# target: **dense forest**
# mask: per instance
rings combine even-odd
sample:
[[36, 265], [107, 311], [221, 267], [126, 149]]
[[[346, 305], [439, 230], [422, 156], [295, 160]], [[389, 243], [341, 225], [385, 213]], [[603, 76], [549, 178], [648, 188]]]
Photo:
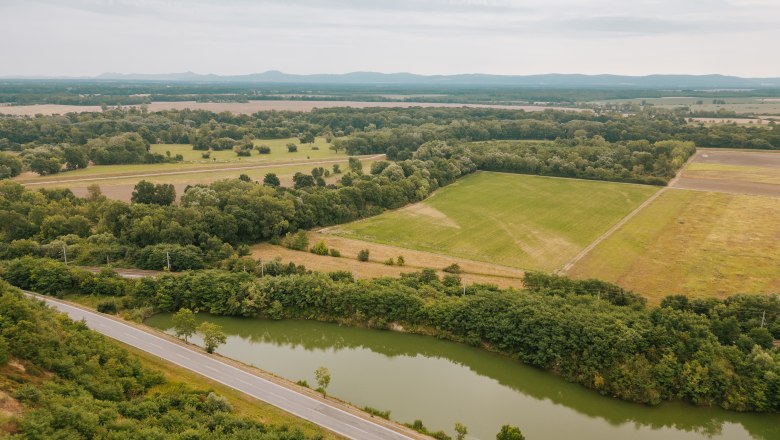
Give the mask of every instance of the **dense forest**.
[[658, 308], [647, 308], [642, 297], [610, 284], [594, 280], [578, 281], [534, 272], [526, 276], [527, 291], [503, 290], [484, 285], [471, 285], [464, 290], [452, 276], [440, 280], [432, 269], [393, 278], [354, 281], [349, 273], [315, 273], [279, 265], [282, 270], [259, 273], [258, 263], [246, 257], [227, 266], [233, 270], [209, 269], [135, 280], [125, 280], [108, 271], [95, 275], [52, 260], [26, 257], [5, 262], [2, 276], [14, 285], [54, 295], [76, 292], [99, 295], [115, 305], [110, 310], [126, 308], [128, 317], [142, 317], [154, 310], [174, 312], [184, 307], [218, 315], [326, 320], [382, 328], [397, 322], [410, 331], [440, 336], [504, 353], [528, 364], [542, 368], [607, 395], [631, 401], [653, 404], [668, 400], [682, 400], [698, 405], [711, 405], [739, 411], [780, 412], [780, 353], [772, 347], [773, 338], [780, 336], [780, 300], [774, 296], [734, 296], [722, 301], [714, 299], [691, 300], [677, 296], [667, 297]]
[[175, 387], [157, 387], [166, 381], [160, 372], [144, 368], [139, 361], [116, 343], [86, 327], [84, 323], [74, 322], [46, 307], [42, 302], [26, 297], [3, 281], [0, 285], [0, 387], [0, 393], [20, 406], [20, 414], [3, 421], [2, 431], [11, 439], [90, 438], [115, 439], [157, 439], [180, 438], [299, 440], [307, 438], [302, 432], [283, 426], [272, 426], [235, 414], [229, 401], [217, 394], [183, 385]]
[[253, 139], [264, 139], [297, 137], [303, 141], [318, 135], [333, 140], [333, 148], [353, 154], [386, 153], [390, 159], [408, 160], [417, 148], [426, 142], [437, 140], [453, 143], [498, 140], [558, 140], [560, 146], [577, 146], [579, 139], [603, 140], [621, 148], [632, 141], [658, 142], [668, 140], [689, 141], [700, 147], [780, 149], [780, 131], [775, 124], [760, 126], [725, 124], [710, 126], [687, 123], [685, 112], [644, 109], [634, 114], [553, 111], [531, 112], [512, 110], [454, 108], [365, 109], [332, 108], [303, 112], [259, 112], [251, 115], [185, 110], [173, 110], [150, 113], [141, 109], [109, 110], [103, 112], [31, 117], [0, 117], [0, 177], [13, 177], [23, 169], [48, 174], [85, 167], [90, 161], [95, 164], [156, 163], [182, 159], [148, 152], [151, 143], [184, 143], [200, 150], [251, 149]]

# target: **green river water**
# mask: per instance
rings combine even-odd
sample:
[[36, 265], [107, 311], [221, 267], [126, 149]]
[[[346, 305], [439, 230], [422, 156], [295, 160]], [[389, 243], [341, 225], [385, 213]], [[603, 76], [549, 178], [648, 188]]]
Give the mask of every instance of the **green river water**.
[[[442, 429], [452, 435], [455, 421], [468, 426], [470, 439], [493, 439], [503, 423], [519, 426], [528, 440], [561, 439], [596, 440], [619, 439], [730, 439], [780, 439], [780, 415], [743, 414], [676, 403], [650, 407], [601, 396], [595, 392], [505, 357], [479, 349], [430, 337], [386, 331], [345, 327], [333, 324], [305, 321], [277, 321], [201, 315], [197, 318], [220, 324], [228, 335], [227, 343], [217, 349], [219, 353], [294, 381], [303, 379], [316, 386], [313, 371], [323, 365], [331, 371], [332, 380], [327, 393], [360, 407], [369, 406], [382, 410], [390, 410], [392, 419], [403, 422], [421, 419], [430, 430]], [[172, 333], [171, 314], [158, 314], [145, 322], [149, 325]], [[200, 344], [201, 340], [194, 336], [192, 342]]]

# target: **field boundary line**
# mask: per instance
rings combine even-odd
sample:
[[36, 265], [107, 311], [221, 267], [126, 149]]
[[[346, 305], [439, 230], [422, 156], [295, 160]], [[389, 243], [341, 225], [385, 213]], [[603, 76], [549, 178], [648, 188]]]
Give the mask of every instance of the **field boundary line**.
[[688, 159], [678, 171], [676, 175], [667, 184], [667, 186], [663, 187], [652, 195], [646, 200], [591, 243], [576, 255], [563, 266], [559, 269], [555, 271], [556, 274], [565, 275], [572, 269], [572, 267], [586, 256], [597, 246], [608, 238], [635, 216], [659, 197], [673, 186], [677, 181], [684, 171], [700, 152], [697, 151], [688, 158]]

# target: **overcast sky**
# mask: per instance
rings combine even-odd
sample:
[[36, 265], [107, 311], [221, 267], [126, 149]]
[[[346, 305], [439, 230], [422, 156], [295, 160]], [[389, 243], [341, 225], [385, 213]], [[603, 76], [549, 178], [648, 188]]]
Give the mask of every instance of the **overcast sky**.
[[305, 0], [114, 0], [0, 0], [0, 75], [95, 75], [105, 72], [136, 73], [166, 73], [192, 71], [199, 73], [242, 74], [274, 70], [292, 73], [341, 73], [353, 71], [410, 72], [424, 74], [483, 73], [510, 74], [563, 73], [608, 73], [638, 75], [657, 73], [716, 73], [746, 76], [780, 76], [780, 0]]

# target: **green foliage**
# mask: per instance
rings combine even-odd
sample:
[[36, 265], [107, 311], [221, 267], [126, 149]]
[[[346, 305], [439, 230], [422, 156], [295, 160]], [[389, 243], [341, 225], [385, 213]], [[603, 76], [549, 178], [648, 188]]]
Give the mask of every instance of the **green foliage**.
[[203, 339], [204, 347], [208, 353], [213, 353], [218, 346], [227, 342], [227, 336], [219, 325], [209, 322], [202, 322], [196, 329], [198, 333], [201, 333]]
[[496, 440], [525, 440], [525, 438], [521, 432], [519, 428], [513, 426], [507, 425], [503, 425], [496, 437]]
[[290, 249], [302, 251], [306, 250], [309, 242], [307, 233], [303, 230], [300, 230], [294, 234], [288, 232], [282, 240], [282, 245]]
[[338, 258], [339, 257], [341, 257], [341, 254], [339, 250], [334, 248], [330, 248], [328, 252], [330, 256]]
[[257, 149], [259, 154], [270, 154], [271, 152], [271, 148], [268, 146], [264, 145], [260, 145], [255, 148]]
[[371, 415], [389, 420], [390, 418], [391, 411], [389, 410], [383, 411], [369, 406], [365, 406], [362, 410]]
[[21, 173], [23, 168], [23, 164], [21, 160], [15, 155], [3, 152], [0, 152], [0, 179], [4, 179], [17, 176]]
[[185, 385], [159, 388], [150, 394], [151, 388], [164, 382], [163, 374], [142, 367], [137, 359], [111, 340], [89, 329], [82, 323], [66, 319], [41, 303], [23, 296], [2, 283], [0, 289], [0, 363], [11, 357], [22, 363], [29, 375], [5, 381], [12, 387], [9, 391], [23, 406], [23, 415], [17, 420], [15, 438], [156, 438], [211, 438], [215, 439], [244, 438], [275, 440], [296, 440], [305, 438], [299, 431], [267, 425], [236, 415], [227, 399], [212, 392], [196, 390]]
[[458, 274], [462, 273], [462, 270], [458, 263], [454, 263], [442, 269], [444, 272], [452, 274]]
[[324, 395], [325, 391], [329, 385], [331, 380], [331, 376], [329, 371], [326, 367], [322, 366], [314, 371], [315, 378], [317, 382], [319, 388]]
[[457, 434], [457, 440], [464, 440], [467, 434], [468, 434], [468, 430], [466, 426], [458, 422], [456, 422], [454, 428]]
[[171, 184], [154, 184], [145, 180], [141, 180], [135, 187], [130, 200], [134, 203], [140, 203], [161, 205], [165, 206], [170, 205], [175, 201], [176, 196], [175, 187]]
[[197, 330], [197, 323], [193, 312], [187, 308], [182, 308], [173, 315], [172, 320], [176, 336], [185, 340], [185, 343]]
[[191, 269], [199, 269], [204, 267], [203, 252], [198, 248], [191, 245], [184, 246], [176, 244], [159, 244], [145, 247], [139, 251], [135, 260], [137, 266], [143, 269], [154, 270], [162, 270], [167, 269], [169, 260], [171, 271], [179, 271]]
[[405, 264], [405, 260], [403, 256], [398, 256], [396, 260], [396, 265], [399, 266], [404, 266]]
[[363, 249], [359, 251], [357, 255], [357, 259], [362, 262], [365, 262], [369, 260], [369, 257], [370, 253], [368, 249]]
[[395, 260], [392, 258], [388, 258], [388, 259], [384, 261], [384, 264], [389, 266], [393, 266], [395, 264]]
[[321, 241], [317, 243], [311, 248], [311, 252], [317, 255], [320, 255], [325, 256], [329, 254], [329, 249], [325, 243], [323, 242], [325, 241]]
[[136, 133], [123, 133], [112, 136], [106, 136], [92, 139], [85, 144], [90, 158], [94, 163], [99, 165], [141, 163], [148, 162], [147, 156], [149, 149], [149, 142]]
[[292, 143], [288, 143], [286, 146], [289, 153], [293, 153], [298, 151], [298, 148], [296, 144]]
[[276, 174], [274, 173], [268, 173], [264, 176], [263, 183], [266, 185], [273, 187], [279, 187], [281, 184], [280, 180]]
[[102, 300], [96, 304], [96, 310], [101, 313], [112, 314], [116, 314], [119, 308], [116, 300], [109, 299], [107, 300]]

